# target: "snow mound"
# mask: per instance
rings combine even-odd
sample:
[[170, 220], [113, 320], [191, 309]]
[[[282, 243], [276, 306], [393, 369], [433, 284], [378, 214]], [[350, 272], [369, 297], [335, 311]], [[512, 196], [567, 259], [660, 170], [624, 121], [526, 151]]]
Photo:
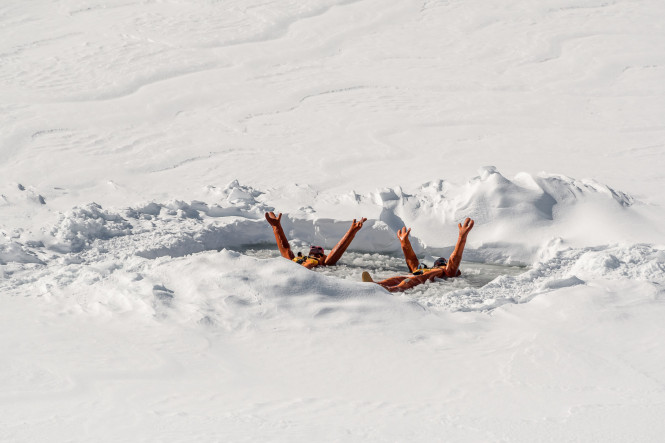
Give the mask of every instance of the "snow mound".
[[0, 265], [5, 265], [10, 262], [21, 263], [32, 263], [45, 264], [37, 256], [24, 245], [10, 240], [0, 240]]
[[[119, 263], [109, 258], [93, 263], [72, 263], [51, 268], [51, 272], [37, 273], [38, 285], [30, 284], [18, 288], [23, 295], [38, 295], [54, 305], [59, 312], [82, 313], [95, 316], [130, 315], [143, 320], [159, 320], [227, 330], [329, 328], [344, 324], [381, 323], [390, 317], [422, 314], [423, 310], [417, 303], [384, 296], [380, 286], [352, 282], [310, 271], [294, 263], [281, 258], [261, 259], [246, 256], [234, 251], [223, 250], [175, 258], [164, 257], [153, 260], [134, 257]], [[35, 279], [25, 277], [24, 283], [34, 283]], [[42, 292], [33, 292], [40, 287], [49, 289]]]
[[78, 207], [63, 215], [57, 224], [51, 229], [50, 235], [54, 238], [49, 247], [59, 252], [78, 252], [89, 247], [94, 240], [105, 240], [115, 237], [131, 234], [132, 225], [119, 215], [105, 210], [99, 205], [94, 202], [83, 207]]
[[653, 285], [656, 289], [665, 287], [665, 249], [643, 244], [635, 245], [619, 245], [588, 248], [571, 248], [559, 250], [550, 257], [538, 261], [532, 265], [531, 269], [517, 276], [501, 276], [481, 288], [466, 288], [450, 292], [441, 297], [434, 296], [430, 291], [413, 292], [416, 299], [425, 306], [434, 306], [452, 310], [478, 310], [491, 309], [507, 303], [525, 303], [540, 294], [561, 288], [587, 284], [602, 280], [619, 280], [640, 281]]
[[[214, 201], [190, 201], [149, 202], [121, 210], [105, 209], [95, 203], [76, 208], [61, 216], [55, 226], [43, 229], [48, 232], [44, 242], [51, 250], [63, 253], [94, 249], [96, 240], [105, 247], [130, 252], [145, 257], [180, 256], [197, 252], [273, 242], [272, 232], [264, 220], [263, 213], [274, 210], [284, 212], [283, 225], [289, 239], [295, 245], [319, 244], [331, 249], [345, 233], [352, 219], [366, 216], [369, 220], [352, 244], [352, 249], [360, 251], [399, 252], [400, 248], [394, 232], [404, 226], [412, 227], [412, 242], [417, 253], [449, 255], [457, 235], [457, 223], [468, 217], [475, 219], [476, 226], [467, 246], [466, 258], [474, 261], [529, 264], [534, 260], [545, 239], [565, 236], [563, 232], [582, 235], [580, 225], [575, 218], [576, 211], [586, 209], [586, 224], [602, 225], [603, 229], [591, 228], [593, 242], [612, 243], [618, 234], [640, 231], [630, 228], [623, 218], [635, 202], [632, 197], [591, 180], [579, 180], [552, 174], [532, 175], [520, 172], [511, 182], [491, 166], [480, 169], [478, 176], [459, 186], [441, 180], [424, 184], [414, 191], [407, 192], [400, 187], [383, 189], [365, 195], [320, 193], [306, 187], [296, 186], [262, 191], [233, 181], [224, 187], [208, 186], [205, 191]], [[597, 212], [603, 209], [595, 218], [588, 218], [589, 213]]]

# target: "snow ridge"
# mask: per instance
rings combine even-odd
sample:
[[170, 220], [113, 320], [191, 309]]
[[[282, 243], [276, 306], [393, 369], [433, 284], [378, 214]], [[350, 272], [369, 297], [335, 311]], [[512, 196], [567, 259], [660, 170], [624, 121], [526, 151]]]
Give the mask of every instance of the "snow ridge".
[[[448, 310], [481, 310], [492, 309], [507, 303], [524, 303], [541, 294], [565, 287], [590, 284], [600, 280], [625, 280], [645, 282], [661, 294], [665, 293], [665, 249], [654, 247], [650, 245], [640, 244], [636, 245], [617, 245], [583, 248], [567, 248], [555, 251], [553, 257], [537, 261], [529, 270], [517, 276], [500, 276], [481, 288], [466, 288], [450, 292], [442, 297], [432, 297], [425, 293], [417, 294], [416, 299], [424, 305], [442, 307]], [[561, 247], [561, 239], [556, 239], [551, 246], [555, 250]]]
[[[215, 202], [173, 200], [165, 203], [151, 202], [120, 210], [106, 209], [93, 202], [60, 215], [54, 226], [38, 228], [45, 233], [37, 238], [29, 230], [13, 235], [16, 246], [37, 255], [50, 251], [64, 254], [93, 249], [107, 250], [150, 258], [162, 256], [180, 256], [197, 252], [273, 242], [272, 231], [266, 227], [263, 213], [279, 209], [284, 212], [283, 225], [288, 237], [296, 244], [320, 244], [330, 249], [346, 231], [350, 220], [364, 216], [369, 219], [363, 231], [355, 239], [351, 249], [362, 251], [400, 252], [394, 232], [404, 226], [413, 227], [412, 241], [417, 252], [444, 255], [450, 252], [456, 238], [456, 224], [467, 216], [475, 219], [477, 228], [470, 240], [467, 258], [479, 262], [531, 263], [542, 244], [543, 233], [548, 234], [565, 222], [565, 214], [578, 207], [599, 203], [608, 208], [628, 210], [636, 201], [630, 196], [591, 180], [578, 180], [558, 175], [520, 173], [511, 182], [492, 166], [479, 170], [479, 175], [460, 187], [443, 180], [426, 183], [410, 193], [397, 186], [362, 195], [355, 193], [336, 195], [299, 187], [258, 190], [234, 180], [224, 187], [209, 186], [204, 190]], [[527, 230], [532, 233], [530, 238], [523, 236]]]

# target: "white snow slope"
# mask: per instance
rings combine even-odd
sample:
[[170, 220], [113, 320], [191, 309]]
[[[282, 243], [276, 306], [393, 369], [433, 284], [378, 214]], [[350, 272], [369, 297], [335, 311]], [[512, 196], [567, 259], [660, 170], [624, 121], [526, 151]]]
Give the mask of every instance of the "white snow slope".
[[[0, 441], [138, 442], [485, 441], [663, 441], [665, 434], [665, 196], [665, 2], [653, 0], [499, 0], [492, 2], [441, 0], [181, 1], [31, 0], [0, 3]], [[427, 262], [452, 252], [459, 222], [467, 216], [476, 219], [465, 250], [462, 278], [429, 283], [397, 295], [359, 279], [363, 269], [381, 277], [405, 271], [395, 231], [408, 225], [417, 254]], [[317, 243], [331, 249], [356, 218], [369, 218], [337, 268], [309, 271], [278, 256], [264, 211], [284, 212], [283, 226], [296, 251]]]

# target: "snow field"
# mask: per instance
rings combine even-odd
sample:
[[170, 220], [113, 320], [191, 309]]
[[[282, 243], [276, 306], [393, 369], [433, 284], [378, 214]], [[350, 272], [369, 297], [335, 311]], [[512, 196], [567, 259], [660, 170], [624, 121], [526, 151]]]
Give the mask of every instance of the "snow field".
[[[33, 1], [0, 4], [0, 325], [0, 441], [426, 441], [663, 441], [665, 366], [662, 348], [665, 284], [664, 155], [665, 3], [654, 0], [578, 0], [473, 2], [346, 0], [105, 2], [98, 0]], [[404, 294], [392, 294], [359, 280], [362, 269], [381, 277], [405, 270], [394, 231], [408, 225], [418, 257], [428, 263], [451, 252], [459, 223], [467, 216], [477, 220], [464, 253], [463, 278], [425, 284]], [[369, 217], [340, 267], [311, 272], [276, 256], [273, 236], [262, 215], [271, 210], [284, 212], [284, 228], [296, 251], [317, 243], [331, 249], [355, 218]]]

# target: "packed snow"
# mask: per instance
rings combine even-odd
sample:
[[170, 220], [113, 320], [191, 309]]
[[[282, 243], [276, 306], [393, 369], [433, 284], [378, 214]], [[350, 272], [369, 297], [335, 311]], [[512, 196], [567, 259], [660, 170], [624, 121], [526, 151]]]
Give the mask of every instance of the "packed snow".
[[[665, 226], [665, 125], [665, 3], [649, 0], [601, 2], [578, 0], [472, 2], [399, 0], [225, 1], [37, 1], [0, 4], [0, 345], [0, 441], [420, 441], [662, 441], [665, 430]], [[360, 280], [364, 270], [378, 280], [408, 271], [395, 232], [406, 225], [418, 259], [427, 264], [452, 254], [461, 220], [474, 218], [458, 279], [438, 279], [399, 294]], [[311, 244], [331, 250], [356, 219], [368, 218], [338, 266], [309, 270], [280, 256], [265, 212], [283, 212], [282, 225], [294, 251], [306, 252]]]

